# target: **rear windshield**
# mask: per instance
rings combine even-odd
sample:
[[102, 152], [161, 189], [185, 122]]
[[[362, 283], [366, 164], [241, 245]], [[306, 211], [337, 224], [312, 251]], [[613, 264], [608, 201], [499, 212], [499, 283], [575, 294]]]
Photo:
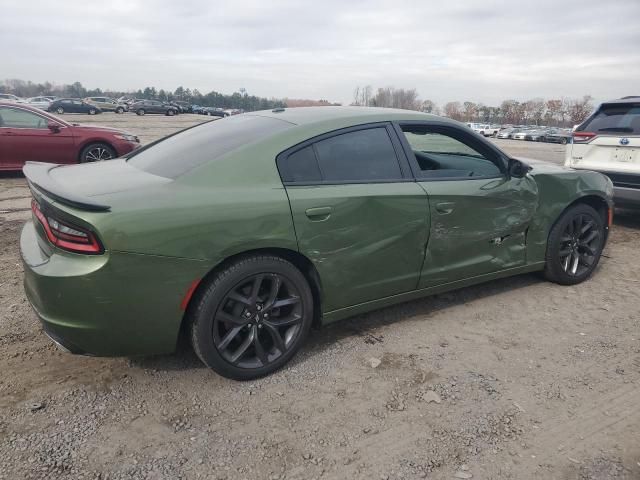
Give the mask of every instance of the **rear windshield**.
[[293, 125], [284, 121], [267, 117], [242, 115], [209, 122], [185, 130], [149, 146], [130, 156], [128, 162], [133, 166], [149, 173], [169, 178], [176, 178], [197, 167], [222, 156], [241, 146], [253, 143], [263, 138], [287, 129]]
[[603, 134], [609, 133], [614, 135], [619, 134], [629, 135], [632, 134], [640, 134], [640, 104], [605, 104], [600, 107], [596, 114], [579, 127], [577, 131], [582, 131], [595, 132]]

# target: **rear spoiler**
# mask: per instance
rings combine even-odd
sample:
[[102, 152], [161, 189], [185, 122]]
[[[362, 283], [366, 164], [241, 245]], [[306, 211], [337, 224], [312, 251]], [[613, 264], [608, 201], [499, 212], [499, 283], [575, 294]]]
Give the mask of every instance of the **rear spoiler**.
[[49, 174], [51, 170], [60, 166], [60, 165], [41, 162], [34, 162], [28, 161], [23, 168], [23, 172], [29, 184], [30, 188], [37, 190], [44, 194], [61, 203], [66, 205], [84, 210], [93, 211], [109, 211], [111, 206], [94, 201], [91, 197], [80, 196], [66, 190], [57, 183]]

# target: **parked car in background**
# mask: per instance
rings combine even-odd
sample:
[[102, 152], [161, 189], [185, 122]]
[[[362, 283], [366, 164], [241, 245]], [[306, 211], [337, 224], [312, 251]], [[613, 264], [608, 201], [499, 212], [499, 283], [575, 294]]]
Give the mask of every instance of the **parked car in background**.
[[162, 114], [170, 116], [178, 114], [179, 112], [178, 108], [168, 103], [155, 100], [143, 100], [131, 104], [129, 107], [129, 112], [134, 112], [138, 115], [153, 114]]
[[544, 128], [539, 128], [537, 129], [533, 129], [525, 131], [525, 137], [524, 139], [528, 141], [534, 141], [539, 142], [544, 141], [545, 136], [548, 131], [548, 129]]
[[96, 106], [88, 103], [80, 99], [68, 98], [63, 98], [53, 101], [47, 110], [50, 112], [59, 114], [70, 113], [85, 113], [91, 115], [102, 113], [102, 110]]
[[25, 100], [21, 98], [11, 94], [0, 93], [0, 102], [8, 102], [21, 103], [25, 103]]
[[507, 128], [498, 132], [496, 136], [497, 138], [502, 139], [510, 139], [514, 137], [512, 136], [520, 132], [521, 130], [517, 128]]
[[109, 111], [121, 114], [128, 110], [128, 105], [120, 103], [115, 100], [108, 97], [88, 97], [84, 99], [85, 102], [98, 107], [103, 111]]
[[211, 116], [224, 117], [231, 116], [227, 112], [220, 108], [210, 107], [203, 107], [200, 112], [201, 114]]
[[576, 169], [597, 171], [606, 175], [612, 180], [614, 187], [614, 198], [617, 206], [640, 208], [640, 96], [632, 96], [602, 103], [593, 114], [573, 131], [572, 143], [567, 147], [565, 165]]
[[130, 152], [141, 145], [137, 137], [124, 131], [103, 127], [71, 124], [49, 113], [27, 104], [8, 104], [0, 103], [0, 170], [20, 170], [27, 161], [49, 162], [65, 164], [80, 163], [112, 159]]
[[570, 130], [566, 128], [550, 128], [544, 136], [543, 142], [554, 143], [562, 143], [560, 144], [565, 145], [571, 141], [572, 135]]
[[471, 129], [477, 133], [486, 137], [495, 136], [500, 131], [499, 127], [494, 127], [489, 124], [473, 123], [471, 125]]
[[610, 180], [597, 172], [578, 172], [545, 162], [524, 163], [454, 121], [419, 112], [359, 107], [308, 107], [256, 112], [208, 122], [180, 132], [124, 158], [90, 165], [61, 167], [28, 163], [23, 170], [31, 186], [33, 219], [25, 224], [20, 238], [26, 295], [43, 324], [44, 331], [71, 352], [98, 355], [148, 355], [175, 351], [180, 332], [185, 332], [202, 362], [225, 377], [247, 380], [269, 374], [285, 365], [303, 345], [312, 324], [326, 324], [392, 304], [512, 275], [540, 271], [551, 281], [567, 286], [587, 280], [596, 269], [607, 238], [612, 209]]
[[191, 113], [198, 114], [202, 114], [202, 111], [205, 107], [199, 105], [193, 104], [195, 105], [191, 105]]
[[179, 107], [180, 107], [181, 111], [181, 113], [193, 113], [192, 105], [188, 102], [184, 101], [174, 101], [173, 103]]
[[52, 102], [52, 100], [51, 100], [47, 97], [39, 96], [41, 97], [33, 97], [26, 100], [26, 104], [44, 110], [48, 110], [49, 107]]

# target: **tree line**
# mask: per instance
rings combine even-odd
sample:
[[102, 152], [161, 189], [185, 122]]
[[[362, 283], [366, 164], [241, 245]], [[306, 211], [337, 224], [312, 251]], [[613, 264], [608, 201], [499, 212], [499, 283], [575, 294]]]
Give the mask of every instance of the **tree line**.
[[593, 99], [589, 94], [578, 98], [569, 98], [565, 97], [553, 99], [534, 98], [526, 101], [520, 101], [513, 99], [504, 100], [497, 106], [490, 106], [479, 102], [467, 101], [454, 101], [448, 102], [441, 107], [431, 100], [421, 100], [416, 89], [408, 89], [389, 87], [379, 88], [374, 92], [372, 87], [368, 85], [363, 87], [357, 86], [354, 91], [352, 105], [410, 109], [445, 116], [459, 121], [485, 123], [508, 124], [532, 124], [554, 126], [570, 126], [580, 123], [587, 118], [594, 109]]

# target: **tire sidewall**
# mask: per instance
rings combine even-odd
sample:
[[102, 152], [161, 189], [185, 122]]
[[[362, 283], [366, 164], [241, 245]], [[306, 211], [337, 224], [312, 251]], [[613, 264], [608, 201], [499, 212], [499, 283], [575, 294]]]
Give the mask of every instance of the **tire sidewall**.
[[[300, 271], [290, 263], [277, 257], [253, 257], [240, 262], [225, 270], [212, 279], [208, 285], [194, 301], [195, 307], [192, 313], [192, 341], [195, 352], [204, 363], [222, 376], [237, 380], [249, 380], [261, 377], [274, 372], [286, 364], [297, 352], [307, 336], [312, 323], [313, 315], [313, 297], [307, 281]], [[264, 367], [253, 369], [244, 369], [232, 365], [221, 355], [214, 345], [213, 334], [213, 320], [218, 307], [229, 291], [245, 278], [262, 273], [275, 273], [283, 276], [295, 284], [299, 291], [302, 304], [303, 316], [301, 328], [292, 346], [277, 360]]]
[[[595, 209], [588, 205], [584, 204], [579, 204], [571, 207], [564, 212], [553, 227], [550, 233], [547, 247], [545, 271], [547, 278], [557, 283], [568, 285], [580, 283], [586, 280], [593, 274], [599, 263], [606, 240], [606, 229], [602, 217]], [[576, 216], [581, 214], [591, 216], [596, 223], [600, 234], [602, 238], [594, 263], [583, 274], [576, 276], [570, 275], [563, 270], [559, 258], [559, 251], [561, 244], [561, 238], [570, 220]]]

